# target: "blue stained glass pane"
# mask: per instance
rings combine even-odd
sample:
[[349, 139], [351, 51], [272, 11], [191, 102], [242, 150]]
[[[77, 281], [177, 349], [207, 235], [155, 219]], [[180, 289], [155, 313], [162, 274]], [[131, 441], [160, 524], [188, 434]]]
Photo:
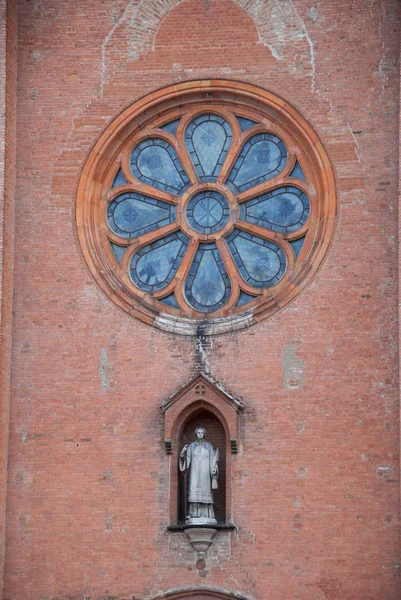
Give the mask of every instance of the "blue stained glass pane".
[[175, 206], [137, 193], [125, 193], [118, 196], [110, 203], [107, 212], [107, 218], [108, 224], [112, 231], [121, 237], [126, 238], [136, 237], [164, 226], [174, 221], [176, 217], [176, 210]]
[[222, 260], [215, 244], [201, 244], [196, 254], [192, 264], [186, 281], [185, 290], [187, 300], [192, 307], [201, 312], [212, 312], [217, 310], [225, 304], [230, 294], [231, 288], [230, 282]]
[[173, 147], [167, 142], [161, 139], [156, 138], [142, 141], [134, 149], [131, 156], [131, 167], [134, 175], [140, 180], [159, 189], [168, 191], [175, 194], [181, 191], [189, 185], [189, 180], [181, 164]]
[[244, 131], [252, 127], [257, 124], [256, 122], [249, 119], [243, 117], [237, 116], [237, 119], [240, 125], [241, 131]]
[[185, 235], [180, 232], [170, 235], [144, 247], [139, 249], [133, 256], [131, 260], [130, 271], [132, 281], [141, 289], [147, 291], [155, 291], [163, 289], [173, 278], [182, 259], [188, 244], [188, 240]]
[[174, 293], [166, 297], [161, 300], [160, 301], [167, 306], [179, 309], [179, 306], [175, 298], [175, 297]]
[[297, 258], [302, 248], [303, 244], [305, 240], [305, 236], [302, 237], [298, 239], [289, 242], [293, 249], [296, 256]]
[[266, 175], [276, 170], [281, 160], [281, 154], [280, 149], [277, 145], [265, 140], [255, 143], [249, 150], [246, 157], [241, 166], [234, 180], [235, 184], [240, 187], [245, 183], [252, 181], [260, 176]]
[[180, 119], [178, 119], [173, 121], [172, 121], [160, 127], [160, 129], [165, 130], [175, 135], [176, 131], [180, 121]]
[[150, 179], [153, 178], [156, 184], [158, 182], [170, 186], [178, 191], [182, 186], [182, 180], [167, 150], [158, 146], [152, 146], [144, 149], [138, 157], [138, 168], [141, 174]]
[[291, 186], [287, 186], [278, 188], [242, 204], [240, 208], [240, 218], [247, 221], [272, 230], [284, 233], [294, 231], [300, 228], [306, 221], [310, 212], [310, 205], [307, 196], [298, 188]]
[[216, 232], [224, 226], [227, 222], [229, 217], [230, 209], [227, 199], [223, 195], [216, 191], [210, 190], [196, 194], [187, 205], [186, 214], [186, 218], [192, 229], [201, 233], [208, 234]]
[[272, 134], [261, 133], [253, 136], [245, 143], [229, 175], [227, 182], [230, 187], [236, 192], [242, 192], [278, 175], [282, 171], [287, 159], [287, 151], [283, 142], [276, 136]]
[[246, 304], [255, 299], [255, 296], [253, 296], [244, 292], [241, 289], [239, 298], [236, 306], [242, 306]]
[[193, 120], [186, 129], [185, 138], [185, 142], [198, 175], [201, 181], [212, 180], [217, 176], [225, 159], [232, 140], [232, 133], [231, 128], [227, 122], [221, 117], [214, 115], [202, 115]]
[[306, 181], [303, 171], [301, 167], [298, 162], [297, 160], [294, 167], [290, 175], [290, 177], [294, 177], [299, 179], [303, 181]]
[[113, 188], [118, 187], [116, 186], [124, 185], [128, 183], [122, 172], [121, 168], [120, 168], [117, 173], [114, 180], [112, 187]]
[[248, 283], [256, 287], [270, 287], [276, 284], [283, 277], [286, 267], [286, 261], [284, 252], [277, 244], [260, 238], [238, 230], [234, 230], [227, 239], [228, 245], [242, 277]]
[[113, 253], [118, 263], [120, 264], [123, 256], [126, 250], [126, 247], [123, 247], [118, 245], [111, 242], [110, 242]]
[[226, 139], [226, 135], [223, 127], [218, 123], [211, 121], [202, 124], [195, 128], [193, 135], [193, 143], [203, 170], [204, 174], [209, 175], [213, 173], [216, 164], [224, 145]]

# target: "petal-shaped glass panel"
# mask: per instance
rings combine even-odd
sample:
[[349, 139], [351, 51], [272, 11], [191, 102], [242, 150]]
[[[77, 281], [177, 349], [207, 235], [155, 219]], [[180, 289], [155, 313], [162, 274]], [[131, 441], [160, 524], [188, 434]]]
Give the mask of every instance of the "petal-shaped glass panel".
[[285, 273], [286, 267], [286, 260], [284, 252], [277, 244], [252, 235], [237, 229], [233, 231], [227, 239], [228, 245], [242, 278], [249, 284], [255, 287], [270, 287], [278, 283]]
[[291, 186], [287, 186], [278, 188], [255, 198], [242, 204], [240, 210], [240, 218], [247, 221], [272, 230], [284, 233], [295, 231], [301, 227], [306, 221], [309, 215], [310, 209], [309, 201], [306, 195], [298, 188]]
[[185, 133], [185, 142], [198, 176], [201, 181], [207, 181], [214, 180], [217, 176], [226, 157], [232, 140], [232, 133], [230, 125], [221, 117], [212, 114], [200, 116], [194, 119], [188, 126]]
[[112, 231], [121, 237], [126, 238], [134, 238], [173, 222], [176, 217], [176, 210], [175, 206], [137, 193], [125, 193], [116, 197], [110, 204], [107, 211], [107, 221], [109, 226]]
[[189, 184], [188, 178], [173, 147], [167, 141], [157, 138], [152, 138], [140, 142], [134, 149], [131, 156], [131, 168], [134, 175], [140, 180], [159, 189], [168, 191], [174, 194], [184, 190]]
[[134, 284], [141, 289], [147, 291], [155, 291], [160, 290], [170, 283], [174, 276], [185, 252], [188, 245], [188, 238], [181, 232], [177, 232], [144, 247], [139, 249], [133, 256], [131, 260], [130, 269], [131, 278]]
[[190, 305], [200, 312], [212, 312], [217, 310], [223, 306], [227, 301], [231, 291], [231, 285], [223, 262], [215, 244], [200, 244], [192, 264], [186, 281], [185, 290], [186, 298]]
[[283, 142], [276, 135], [265, 133], [259, 133], [251, 137], [244, 145], [228, 177], [227, 184], [232, 188], [234, 192], [242, 192], [278, 175], [283, 169], [287, 159], [287, 151]]

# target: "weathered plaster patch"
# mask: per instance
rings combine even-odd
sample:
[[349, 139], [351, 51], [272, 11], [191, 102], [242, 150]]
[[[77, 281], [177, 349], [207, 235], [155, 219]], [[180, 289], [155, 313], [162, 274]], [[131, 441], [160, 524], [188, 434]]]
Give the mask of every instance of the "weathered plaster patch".
[[101, 481], [108, 482], [112, 481], [114, 477], [114, 472], [109, 469], [105, 469], [101, 474]]
[[284, 383], [285, 389], [302, 389], [304, 386], [304, 362], [297, 355], [297, 344], [292, 344], [283, 347], [283, 363]]
[[308, 32], [306, 25], [299, 16], [297, 11], [294, 6], [292, 0], [289, 0], [293, 11], [297, 18], [301, 24], [302, 30], [306, 40], [309, 46], [310, 53], [311, 73], [311, 89], [312, 93], [315, 92], [315, 79], [316, 71], [315, 60], [314, 43], [311, 38]]
[[307, 426], [309, 424], [305, 421], [295, 421], [293, 427], [297, 434], [301, 435]]
[[104, 529], [105, 533], [111, 533], [113, 529], [113, 517], [111, 516], [105, 516], [104, 519]]
[[377, 466], [376, 469], [376, 475], [381, 478], [388, 479], [392, 476], [392, 468], [389, 466]]
[[198, 370], [206, 374], [211, 374], [211, 369], [208, 357], [208, 352], [212, 347], [212, 338], [207, 338], [203, 335], [198, 335], [195, 339], [195, 354], [197, 366]]
[[100, 365], [99, 372], [101, 384], [102, 392], [106, 392], [110, 387], [109, 371], [113, 369], [112, 365], [108, 361], [108, 357], [107, 348], [102, 348], [100, 355]]
[[24, 444], [27, 438], [28, 434], [28, 433], [26, 429], [22, 427], [19, 427], [17, 430], [18, 435], [20, 436], [22, 444], [23, 442]]
[[306, 477], [309, 471], [308, 467], [299, 467], [296, 471], [296, 476], [300, 479], [302, 479]]

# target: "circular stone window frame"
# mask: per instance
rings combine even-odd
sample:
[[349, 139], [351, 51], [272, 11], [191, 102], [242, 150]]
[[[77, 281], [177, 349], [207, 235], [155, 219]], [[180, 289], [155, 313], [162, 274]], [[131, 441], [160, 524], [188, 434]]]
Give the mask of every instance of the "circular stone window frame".
[[[145, 96], [123, 111], [107, 128], [91, 150], [83, 169], [78, 185], [76, 205], [76, 219], [79, 241], [86, 261], [93, 276], [107, 297], [125, 311], [143, 322], [165, 331], [186, 335], [214, 335], [242, 329], [268, 317], [285, 306], [307, 286], [321, 265], [326, 254], [334, 231], [336, 214], [336, 190], [334, 174], [328, 155], [313, 128], [290, 104], [274, 94], [250, 84], [225, 80], [196, 80], [182, 83], [163, 88]], [[177, 119], [182, 115], [182, 107], [212, 112], [215, 105], [228, 106], [239, 114], [264, 124], [268, 130], [284, 139], [288, 152], [295, 157], [304, 172], [311, 210], [306, 238], [296, 261], [288, 255], [289, 271], [274, 287], [273, 294], [268, 288], [247, 307], [237, 307], [224, 314], [224, 310], [210, 317], [193, 310], [189, 318], [177, 309], [168, 307], [135, 286], [114, 257], [109, 240], [105, 215], [113, 182], [123, 160], [127, 161], [127, 147], [132, 151], [134, 140], [155, 126]], [[299, 188], [306, 184], [294, 178]], [[275, 180], [275, 187], [280, 185], [280, 175]]]

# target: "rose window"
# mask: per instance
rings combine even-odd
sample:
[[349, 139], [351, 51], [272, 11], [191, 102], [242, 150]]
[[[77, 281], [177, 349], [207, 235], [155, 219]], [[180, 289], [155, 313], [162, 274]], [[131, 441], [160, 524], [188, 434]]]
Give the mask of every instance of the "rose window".
[[[85, 172], [85, 189], [78, 197], [77, 217], [83, 247], [91, 268], [99, 282], [119, 305], [143, 320], [180, 333], [194, 333], [197, 321], [215, 333], [244, 326], [280, 307], [298, 291], [322, 257], [327, 247], [327, 234], [331, 232], [334, 213], [334, 185], [328, 160], [313, 131], [291, 113], [286, 115], [284, 104], [275, 111], [271, 104], [243, 96], [226, 81], [226, 94], [205, 90], [194, 82], [192, 91], [183, 87], [183, 97], [167, 98], [159, 91], [160, 99], [141, 104], [133, 117], [110, 132], [100, 151], [89, 160]], [[87, 171], [97, 166], [97, 177]]]

